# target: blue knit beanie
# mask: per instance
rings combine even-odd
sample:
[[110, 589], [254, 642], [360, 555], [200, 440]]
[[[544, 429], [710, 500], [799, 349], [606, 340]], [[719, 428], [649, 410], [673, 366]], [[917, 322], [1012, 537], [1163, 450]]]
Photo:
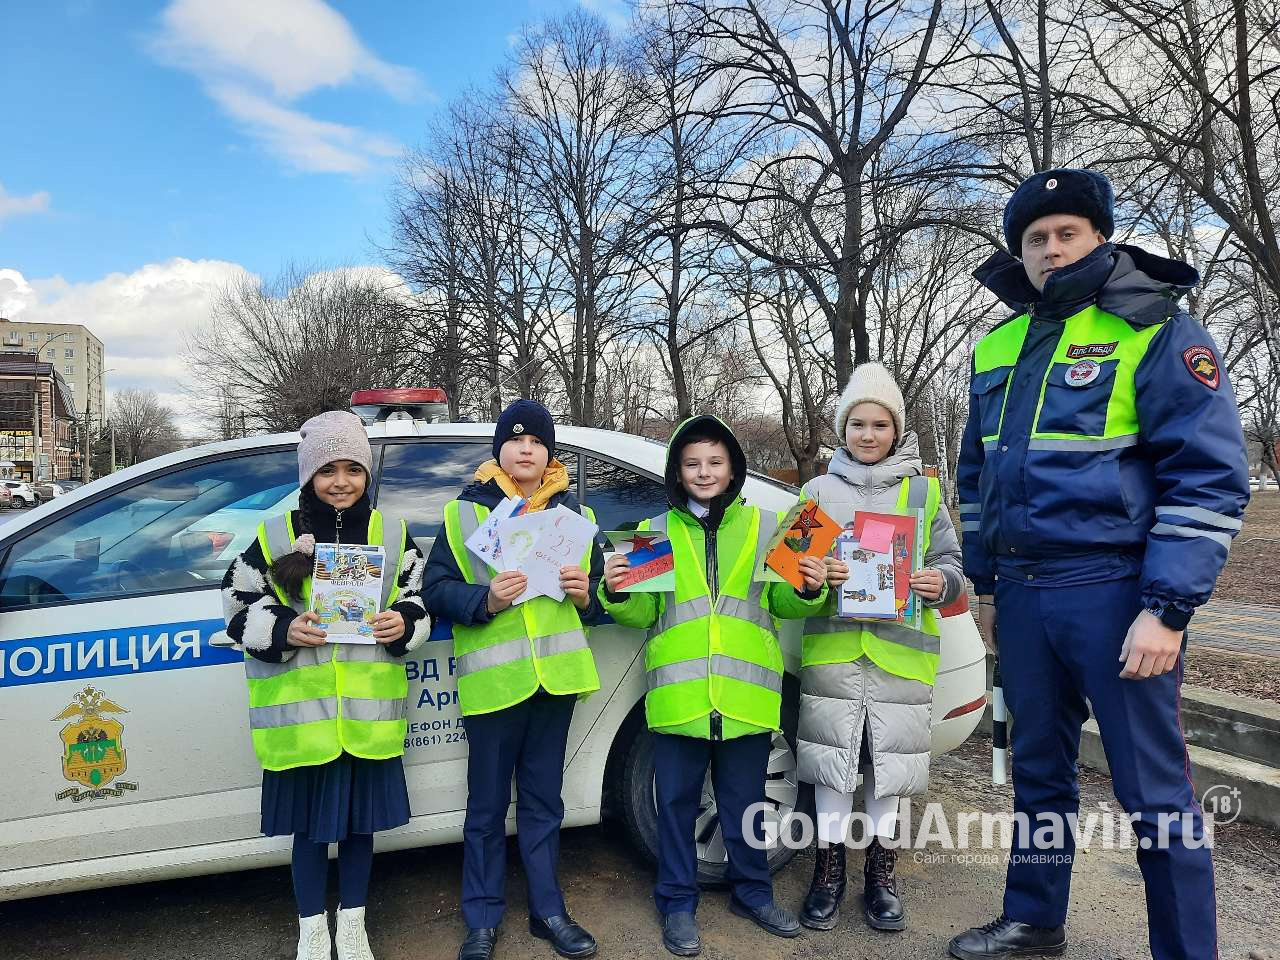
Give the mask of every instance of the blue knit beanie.
[[507, 440], [526, 434], [530, 434], [539, 438], [547, 449], [549, 459], [554, 456], [555, 444], [555, 428], [553, 416], [546, 407], [536, 401], [521, 398], [514, 401], [504, 410], [498, 419], [495, 430], [492, 450], [495, 459], [500, 459], [500, 449]]
[[1039, 172], [1025, 180], [1012, 194], [1004, 210], [1003, 229], [1008, 249], [1016, 256], [1021, 256], [1022, 235], [1033, 222], [1042, 217], [1055, 214], [1067, 214], [1086, 217], [1108, 240], [1114, 231], [1114, 192], [1108, 179], [1100, 172], [1078, 169], [1056, 169]]

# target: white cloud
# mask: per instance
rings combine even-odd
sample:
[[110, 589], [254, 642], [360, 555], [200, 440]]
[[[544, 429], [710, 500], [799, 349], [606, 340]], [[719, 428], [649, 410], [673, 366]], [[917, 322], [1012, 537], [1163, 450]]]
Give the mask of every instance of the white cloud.
[[0, 183], [0, 224], [10, 217], [40, 213], [49, 209], [50, 195], [43, 190], [24, 197], [8, 194], [2, 183]]
[[399, 153], [399, 147], [388, 139], [348, 125], [314, 118], [290, 105], [299, 98], [318, 89], [360, 83], [371, 84], [393, 97], [409, 100], [426, 92], [417, 71], [381, 60], [364, 46], [346, 18], [322, 0], [174, 0], [161, 15], [162, 29], [151, 45], [153, 53], [163, 62], [188, 71], [201, 80], [207, 92], [231, 118], [291, 168], [305, 172], [361, 173], [380, 159]]
[[622, 34], [631, 27], [632, 12], [630, 3], [626, 0], [579, 0], [581, 6], [587, 10], [601, 17], [615, 34]]
[[364, 132], [356, 128], [313, 118], [304, 113], [281, 105], [236, 84], [219, 84], [211, 86], [209, 93], [227, 113], [261, 141], [271, 152], [301, 172], [358, 173], [366, 171], [375, 159], [398, 155], [400, 148], [394, 141]]
[[200, 75], [244, 75], [267, 83], [279, 99], [290, 100], [323, 86], [338, 87], [357, 80], [370, 81], [396, 97], [409, 98], [420, 90], [420, 80], [415, 70], [383, 62], [363, 45], [346, 19], [322, 0], [175, 0], [162, 14], [164, 31], [157, 44], [175, 61]]
[[196, 432], [196, 420], [188, 397], [182, 392], [189, 376], [183, 357], [188, 334], [209, 318], [213, 299], [222, 286], [248, 273], [240, 265], [224, 261], [175, 259], [163, 263], [149, 264], [129, 274], [114, 273], [93, 282], [71, 284], [59, 277], [28, 281], [14, 269], [0, 269], [0, 314], [17, 321], [82, 323], [104, 342], [108, 392], [131, 387], [153, 390], [179, 414], [180, 426], [187, 432]]

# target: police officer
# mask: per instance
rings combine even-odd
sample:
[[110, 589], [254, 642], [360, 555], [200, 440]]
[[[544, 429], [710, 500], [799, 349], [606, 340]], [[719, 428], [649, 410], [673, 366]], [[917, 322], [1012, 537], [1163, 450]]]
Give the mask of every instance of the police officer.
[[[1114, 197], [1108, 179], [1094, 171], [1062, 169], [1038, 173], [1018, 187], [1005, 209], [1003, 227], [1011, 254], [998, 251], [974, 276], [1018, 312], [979, 341], [974, 350], [969, 414], [958, 469], [965, 573], [974, 583], [987, 642], [998, 641], [1005, 692], [1013, 718], [1013, 771], [1017, 822], [1001, 916], [950, 941], [950, 953], [965, 960], [1062, 953], [1074, 844], [1066, 815], [1078, 812], [1077, 757], [1082, 724], [1093, 707], [1118, 799], [1132, 818], [1147, 895], [1150, 948], [1155, 959], [1216, 957], [1214, 870], [1188, 768], [1179, 710], [1185, 630], [1194, 610], [1209, 598], [1248, 499], [1245, 447], [1236, 403], [1212, 337], [1177, 304], [1200, 279], [1192, 266], [1112, 242]], [[1044, 830], [1039, 815], [1058, 815], [1061, 831]]]
[[527, 585], [526, 575], [515, 571], [496, 572], [468, 551], [466, 540], [505, 497], [523, 498], [529, 512], [560, 506], [591, 516], [572, 496], [567, 469], [554, 457], [555, 433], [551, 412], [535, 401], [519, 399], [499, 416], [493, 441], [494, 458], [478, 467], [474, 482], [445, 507], [445, 522], [429, 556], [422, 594], [428, 610], [452, 621], [458, 699], [468, 738], [468, 795], [464, 834], [462, 914], [469, 930], [459, 951], [460, 960], [488, 960], [492, 955], [505, 905], [505, 824], [514, 774], [517, 793], [516, 814], [518, 841], [529, 889], [530, 933], [547, 940], [562, 957], [585, 958], [597, 952], [596, 940], [568, 914], [557, 878], [560, 827], [564, 812], [561, 790], [568, 732], [576, 699], [601, 686], [585, 628], [602, 616], [596, 590], [603, 568], [603, 552], [595, 541], [578, 563], [565, 565], [559, 573], [564, 600], [540, 596], [515, 604]]

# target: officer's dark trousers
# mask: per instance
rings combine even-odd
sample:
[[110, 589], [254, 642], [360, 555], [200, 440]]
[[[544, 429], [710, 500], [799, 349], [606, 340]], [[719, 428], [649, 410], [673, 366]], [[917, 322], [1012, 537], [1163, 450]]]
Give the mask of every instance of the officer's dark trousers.
[[[707, 769], [710, 764], [718, 816], [728, 860], [728, 879], [734, 898], [749, 907], [763, 906], [774, 899], [765, 848], [754, 848], [744, 840], [743, 819], [748, 806], [765, 800], [764, 785], [772, 737], [768, 732], [721, 741], [669, 734], [653, 734], [659, 853], [655, 901], [661, 914], [696, 910], [698, 900], [696, 844], [700, 806]], [[751, 835], [763, 839], [763, 811], [752, 816]]]
[[517, 793], [516, 814], [518, 843], [526, 875], [530, 916], [543, 918], [564, 914], [565, 907], [557, 876], [559, 833], [564, 813], [561, 791], [567, 736], [577, 696], [553, 696], [540, 689], [532, 698], [497, 712], [467, 716], [465, 726], [469, 743], [467, 808], [465, 817], [462, 910], [467, 928], [497, 928], [505, 909], [505, 825], [514, 773]]
[[[1008, 917], [1040, 927], [1054, 927], [1065, 922], [1075, 841], [1070, 829], [1061, 830], [1062, 846], [1047, 848], [1055, 839], [1047, 830], [1040, 833], [1046, 844], [1035, 844], [1038, 813], [1077, 814], [1078, 807], [1077, 759], [1082, 726], [1092, 705], [1111, 772], [1115, 796], [1127, 814], [1142, 814], [1132, 825], [1137, 838], [1137, 858], [1146, 885], [1150, 946], [1155, 960], [1216, 957], [1215, 893], [1211, 852], [1206, 846], [1200, 809], [1192, 786], [1180, 717], [1181, 662], [1167, 675], [1143, 679], [1120, 679], [1120, 653], [1127, 630], [1141, 609], [1138, 580], [1132, 578], [1080, 586], [1035, 588], [1003, 579], [997, 583], [997, 631], [1005, 694], [1011, 714], [1015, 813], [1028, 815], [1030, 833], [1018, 823], [1008, 871], [1004, 907]], [[1090, 843], [1099, 843], [1103, 834], [1100, 825]]]

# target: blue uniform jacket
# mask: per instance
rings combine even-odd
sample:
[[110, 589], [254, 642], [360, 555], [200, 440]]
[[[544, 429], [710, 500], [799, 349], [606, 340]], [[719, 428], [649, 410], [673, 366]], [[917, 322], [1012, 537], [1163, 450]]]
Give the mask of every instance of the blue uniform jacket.
[[[427, 609], [436, 619], [432, 635], [434, 640], [452, 634], [452, 622], [470, 626], [489, 623], [495, 615], [488, 612], [486, 601], [488, 586], [467, 583], [448, 543], [445, 527], [442, 523], [427, 560], [422, 589], [422, 598]], [[589, 571], [589, 589], [590, 605], [584, 610], [579, 610], [579, 617], [584, 626], [594, 625], [606, 617], [597, 594], [599, 582], [603, 574], [602, 535], [598, 534], [592, 547]], [[482, 483], [472, 483], [460, 493], [458, 500], [479, 503], [492, 511], [506, 496], [494, 480]], [[547, 505], [548, 510], [562, 504], [568, 509], [581, 513], [577, 498], [567, 490], [554, 495]]]
[[[1078, 262], [1051, 275], [1042, 294], [1028, 281], [1022, 263], [1001, 250], [973, 274], [1012, 308], [1031, 314], [1030, 328], [1010, 380], [997, 456], [984, 453], [976, 399], [971, 389], [969, 415], [961, 447], [957, 480], [964, 520], [981, 531], [963, 537], [964, 570], [979, 593], [992, 593], [998, 576], [1035, 586], [1079, 584], [1139, 574], [1144, 606], [1176, 608], [1188, 614], [1209, 597], [1249, 497], [1245, 446], [1237, 405], [1212, 336], [1176, 303], [1199, 279], [1193, 267], [1130, 247], [1107, 243]], [[1073, 489], [1073, 469], [1028, 468], [1027, 446], [1045, 372], [1066, 320], [1093, 303], [1138, 329], [1164, 321], [1134, 375], [1140, 439], [1136, 446], [1076, 456], [1119, 457], [1120, 485], [1100, 499], [1080, 497]], [[1211, 351], [1217, 373], [1214, 385], [1194, 375], [1189, 359], [1197, 346]]]

